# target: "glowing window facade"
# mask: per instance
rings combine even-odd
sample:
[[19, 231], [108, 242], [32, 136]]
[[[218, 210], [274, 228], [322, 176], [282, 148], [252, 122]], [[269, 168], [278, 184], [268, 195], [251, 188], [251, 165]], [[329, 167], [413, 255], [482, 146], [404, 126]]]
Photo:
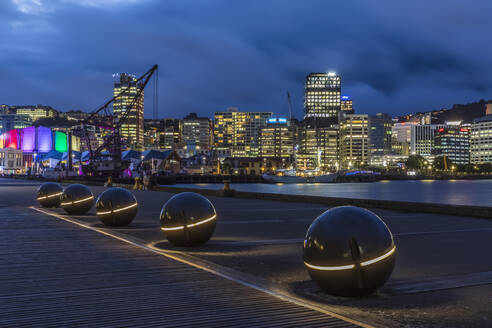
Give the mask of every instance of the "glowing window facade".
[[36, 128], [34, 127], [27, 127], [22, 130], [22, 136], [21, 149], [25, 152], [32, 152], [35, 150], [36, 136]]
[[55, 150], [59, 152], [67, 152], [68, 150], [67, 134], [63, 132], [57, 131], [56, 130], [54, 134], [55, 138]]
[[47, 128], [48, 127], [39, 126], [37, 129], [37, 148], [38, 152], [43, 153], [44, 153], [48, 152], [52, 150], [52, 134], [51, 129]]

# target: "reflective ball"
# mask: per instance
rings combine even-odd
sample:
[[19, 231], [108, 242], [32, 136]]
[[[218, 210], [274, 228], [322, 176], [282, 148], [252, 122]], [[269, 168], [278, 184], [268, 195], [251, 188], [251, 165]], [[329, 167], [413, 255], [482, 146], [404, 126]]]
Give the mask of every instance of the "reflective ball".
[[183, 192], [172, 197], [165, 203], [161, 211], [160, 218], [161, 230], [163, 230], [168, 241], [176, 246], [198, 246], [207, 242], [213, 234], [216, 226], [216, 212], [214, 207], [210, 201], [202, 195], [191, 192]]
[[72, 214], [84, 214], [88, 212], [92, 207], [94, 202], [94, 198], [92, 193], [89, 188], [84, 185], [80, 184], [73, 184], [65, 188], [61, 197], [61, 205], [67, 213]]
[[63, 190], [61, 186], [57, 183], [52, 182], [43, 183], [39, 188], [37, 192], [37, 199], [42, 207], [56, 207], [60, 205], [61, 199], [61, 195], [63, 194]]
[[126, 189], [116, 187], [105, 190], [99, 197], [96, 202], [96, 214], [104, 225], [109, 226], [125, 226], [132, 222], [137, 213], [138, 204], [134, 195]]
[[343, 206], [330, 209], [319, 216], [311, 225], [308, 230], [304, 241], [303, 252], [304, 264], [312, 279], [326, 292], [330, 294], [344, 296], [353, 296], [369, 294], [381, 287], [389, 278], [395, 266], [396, 249], [392, 235], [385, 223], [375, 214], [368, 210], [352, 206]]

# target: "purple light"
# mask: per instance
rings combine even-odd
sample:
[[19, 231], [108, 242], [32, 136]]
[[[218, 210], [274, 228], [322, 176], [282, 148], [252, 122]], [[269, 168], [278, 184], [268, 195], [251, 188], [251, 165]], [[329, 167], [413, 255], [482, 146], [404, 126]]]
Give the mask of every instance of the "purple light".
[[52, 134], [51, 129], [45, 127], [39, 126], [37, 129], [37, 144], [38, 152], [43, 153], [48, 152], [52, 150]]
[[35, 148], [35, 142], [36, 132], [35, 127], [29, 127], [22, 129], [22, 136], [21, 149], [25, 152], [33, 152]]

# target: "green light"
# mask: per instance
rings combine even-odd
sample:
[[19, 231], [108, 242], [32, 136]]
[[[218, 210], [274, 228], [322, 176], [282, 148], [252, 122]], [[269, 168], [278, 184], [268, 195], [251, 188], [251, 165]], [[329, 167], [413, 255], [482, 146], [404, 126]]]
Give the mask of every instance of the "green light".
[[63, 132], [57, 131], [55, 131], [55, 150], [59, 152], [67, 152], [68, 150], [67, 138], [67, 134]]

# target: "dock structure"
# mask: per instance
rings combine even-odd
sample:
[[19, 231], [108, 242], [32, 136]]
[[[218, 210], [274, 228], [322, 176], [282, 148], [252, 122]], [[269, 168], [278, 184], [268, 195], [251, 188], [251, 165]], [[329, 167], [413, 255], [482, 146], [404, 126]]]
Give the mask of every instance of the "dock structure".
[[[39, 182], [0, 178], [0, 327], [45, 326], [75, 326], [232, 327], [346, 327], [355, 326], [398, 327], [402, 326], [443, 327], [491, 326], [492, 264], [489, 251], [492, 247], [492, 220], [467, 216], [377, 209], [373, 209], [386, 223], [393, 233], [397, 250], [396, 267], [389, 281], [376, 294], [362, 298], [333, 297], [322, 292], [310, 278], [302, 264], [302, 246], [306, 231], [314, 219], [330, 207], [326, 204], [232, 197], [207, 196], [217, 209], [217, 225], [215, 234], [207, 244], [193, 248], [173, 247], [160, 230], [159, 215], [162, 206], [173, 194], [168, 192], [133, 191], [139, 205], [137, 217], [128, 227], [106, 228], [96, 216], [94, 207], [87, 215], [68, 215], [62, 208], [41, 209], [34, 198]], [[107, 189], [103, 187], [90, 187], [96, 197]]]
[[173, 260], [81, 227], [29, 209], [11, 208], [1, 208], [0, 213], [0, 231], [2, 266], [0, 273], [0, 327], [19, 327], [28, 326], [45, 327], [64, 326], [105, 327], [109, 326], [146, 327], [272, 327], [277, 325], [284, 327], [357, 327], [354, 324], [315, 310], [283, 300], [269, 294], [203, 270]]

